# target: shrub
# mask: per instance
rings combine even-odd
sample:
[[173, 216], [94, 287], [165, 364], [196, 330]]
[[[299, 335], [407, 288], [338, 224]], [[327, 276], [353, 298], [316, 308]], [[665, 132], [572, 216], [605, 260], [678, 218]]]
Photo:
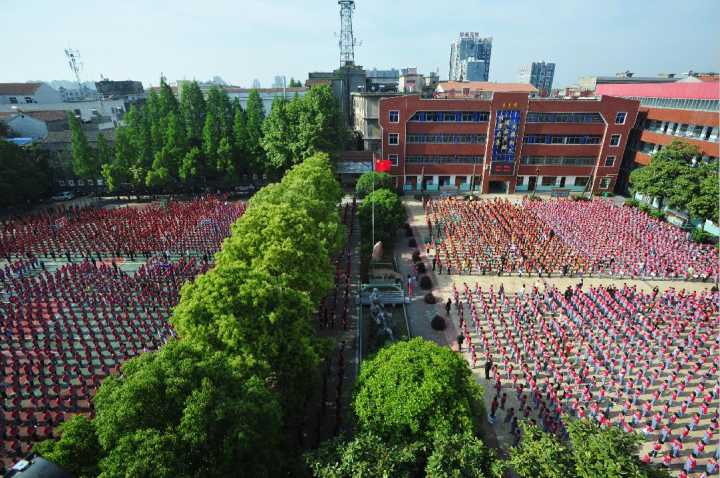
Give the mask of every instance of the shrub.
[[712, 235], [700, 229], [696, 228], [691, 231], [691, 241], [701, 244], [707, 244], [712, 242]]
[[624, 203], [625, 206], [633, 207], [637, 208], [640, 204], [638, 200], [634, 199], [626, 199]]
[[418, 272], [421, 273], [425, 273], [426, 271], [426, 267], [424, 263], [423, 262], [419, 262], [416, 266]]
[[664, 220], [665, 218], [665, 214], [660, 210], [653, 210], [650, 212], [650, 216], [652, 216], [652, 217], [660, 220]]
[[424, 296], [425, 303], [430, 304], [436, 304], [437, 300], [437, 298], [430, 292]]
[[651, 210], [651, 207], [648, 205], [643, 203], [641, 204], [640, 204], [638, 208], [642, 211], [649, 214]]
[[420, 279], [419, 283], [422, 289], [426, 290], [430, 290], [432, 287], [432, 281], [430, 277], [426, 275], [423, 275]]
[[419, 250], [415, 250], [412, 254], [412, 258], [413, 262], [418, 262], [421, 260], [420, 257], [421, 255]]
[[438, 331], [442, 331], [446, 329], [446, 323], [445, 318], [439, 315], [435, 315], [431, 321], [431, 326], [434, 330]]
[[415, 238], [413, 237], [411, 237], [408, 241], [408, 246], [413, 248], [416, 247], [417, 247], [417, 242]]
[[578, 194], [580, 195], [572, 195], [571, 198], [574, 201], [590, 201], [591, 199], [583, 194]]

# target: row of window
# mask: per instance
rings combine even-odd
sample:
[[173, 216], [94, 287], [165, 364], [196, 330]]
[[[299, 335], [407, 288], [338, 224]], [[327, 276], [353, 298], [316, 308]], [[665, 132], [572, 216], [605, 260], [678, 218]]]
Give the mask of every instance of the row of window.
[[[567, 184], [566, 177], [542, 176], [540, 182], [542, 186], [559, 186], [560, 188], [570, 186], [584, 187], [588, 185], [590, 177], [574, 177], [574, 185]], [[527, 179], [529, 184], [531, 177], [519, 176], [517, 179], [517, 186], [523, 186]], [[537, 177], [534, 177], [537, 182]]]
[[486, 135], [478, 134], [407, 134], [407, 142], [410, 144], [484, 144], [486, 140]]
[[[12, 97], [8, 97], [9, 103], [12, 104], [18, 104], [18, 100], [17, 97], [11, 96]], [[34, 101], [32, 97], [25, 97], [25, 103], [29, 104], [34, 103]]]
[[[554, 112], [527, 112], [526, 122], [531, 123], [604, 123], [602, 116], [598, 113], [576, 113]], [[624, 123], [624, 116], [622, 119], [622, 123]]]
[[[486, 122], [489, 118], [489, 112], [484, 112], [474, 111], [470, 112], [466, 111], [418, 111], [411, 117], [410, 121], [417, 122]], [[391, 111], [390, 122], [397, 122], [392, 120], [393, 116]], [[399, 112], [398, 114], [398, 122], [399, 120]]]
[[664, 134], [678, 136], [707, 141], [718, 141], [717, 129], [710, 126], [697, 125], [689, 124], [682, 124], [668, 121], [654, 120], [647, 120], [645, 128], [649, 131]]
[[[583, 144], [581, 145], [590, 144], [600, 144], [601, 140], [601, 136], [577, 136], [555, 135], [526, 135], [524, 139], [526, 144]], [[618, 134], [613, 136], [619, 136]]]
[[635, 99], [640, 101], [641, 106], [648, 106], [660, 108], [706, 111], [714, 111], [716, 112], [720, 110], [720, 100], [700, 99], [659, 98], [635, 97], [628, 97], [631, 99]]
[[[526, 156], [521, 159], [521, 164], [528, 165], [551, 165], [574, 166], [593, 166], [598, 158], [593, 157], [575, 156]], [[614, 156], [612, 156], [612, 157], [614, 161]]]
[[426, 164], [430, 163], [435, 164], [443, 163], [450, 164], [466, 164], [481, 163], [483, 159], [483, 156], [460, 155], [407, 155], [405, 162], [411, 164]]

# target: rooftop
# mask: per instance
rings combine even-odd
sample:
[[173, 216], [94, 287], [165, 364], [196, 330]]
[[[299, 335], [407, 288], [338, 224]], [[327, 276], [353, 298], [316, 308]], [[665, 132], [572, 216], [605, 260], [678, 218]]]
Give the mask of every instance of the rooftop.
[[11, 95], [15, 94], [20, 95], [34, 94], [36, 91], [43, 83], [36, 82], [34, 83], [0, 83], [0, 95]]
[[703, 99], [716, 100], [720, 99], [720, 82], [704, 82], [688, 83], [684, 82], [664, 83], [615, 84], [598, 84], [596, 90], [596, 94], [603, 95], [625, 97], [635, 97], [693, 99]]
[[482, 92], [510, 92], [537, 93], [538, 90], [530, 84], [526, 83], [508, 83], [486, 82], [473, 81], [467, 82], [448, 81], [437, 84], [436, 93], [458, 92], [462, 93], [462, 90], [469, 89], [471, 93]]

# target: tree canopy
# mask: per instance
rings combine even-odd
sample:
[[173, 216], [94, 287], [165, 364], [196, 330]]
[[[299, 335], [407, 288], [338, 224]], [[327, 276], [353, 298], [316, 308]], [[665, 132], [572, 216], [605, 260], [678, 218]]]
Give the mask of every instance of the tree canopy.
[[360, 199], [364, 198], [375, 190], [384, 189], [391, 190], [394, 186], [394, 179], [388, 174], [371, 171], [362, 174], [359, 178], [356, 184], [356, 194]]
[[365, 197], [359, 209], [359, 217], [361, 229], [364, 238], [371, 239], [374, 218], [375, 241], [381, 241], [385, 244], [392, 244], [397, 230], [405, 220], [406, 216], [405, 210], [399, 197], [397, 194], [387, 189], [379, 189]]
[[37, 201], [49, 193], [49, 184], [50, 176], [47, 155], [36, 148], [23, 148], [9, 142], [0, 140], [0, 207], [9, 207]]
[[642, 194], [647, 197], [659, 199], [660, 206], [666, 204], [673, 208], [685, 210], [692, 216], [703, 220], [710, 220], [718, 224], [718, 184], [720, 180], [717, 173], [718, 164], [716, 160], [707, 163], [701, 162], [692, 162], [692, 158], [700, 158], [701, 154], [697, 147], [679, 140], [674, 141], [652, 156], [650, 165], [634, 170], [630, 176], [631, 190]]

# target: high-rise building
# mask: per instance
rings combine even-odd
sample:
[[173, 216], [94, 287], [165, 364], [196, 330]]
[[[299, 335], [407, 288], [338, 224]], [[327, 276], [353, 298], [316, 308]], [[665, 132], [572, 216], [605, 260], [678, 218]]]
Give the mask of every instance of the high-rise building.
[[490, 62], [492, 46], [492, 37], [482, 38], [478, 32], [461, 32], [458, 40], [452, 42], [451, 47], [449, 73], [449, 80], [454, 81], [489, 81], [489, 76]]
[[527, 65], [520, 69], [519, 76], [520, 82], [530, 84], [537, 88], [541, 96], [549, 96], [552, 89], [555, 68], [555, 64], [550, 62], [533, 62], [529, 65]]

